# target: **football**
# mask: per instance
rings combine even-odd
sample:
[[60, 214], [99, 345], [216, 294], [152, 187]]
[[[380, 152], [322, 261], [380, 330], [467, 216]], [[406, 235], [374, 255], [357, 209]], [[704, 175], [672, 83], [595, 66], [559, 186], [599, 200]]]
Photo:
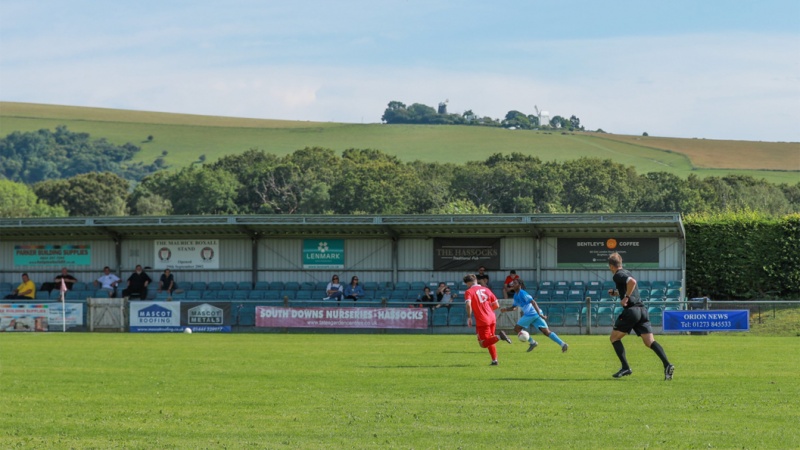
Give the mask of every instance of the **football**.
[[191, 328], [187, 328], [189, 327], [185, 328], [183, 332], [187, 334], [191, 334], [192, 332]]
[[521, 330], [518, 334], [518, 337], [521, 342], [528, 342], [529, 337], [530, 337], [529, 333], [525, 330]]

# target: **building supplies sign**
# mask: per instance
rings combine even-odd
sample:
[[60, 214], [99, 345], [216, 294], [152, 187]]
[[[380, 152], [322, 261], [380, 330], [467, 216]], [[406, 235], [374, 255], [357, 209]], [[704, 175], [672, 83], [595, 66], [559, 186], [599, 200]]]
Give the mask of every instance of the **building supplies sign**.
[[155, 240], [154, 245], [155, 258], [154, 268], [158, 269], [183, 270], [206, 269], [219, 269], [219, 240]]
[[498, 270], [500, 266], [500, 239], [494, 239], [434, 238], [434, 271], [459, 271], [476, 272], [479, 266], [484, 266], [489, 270]]
[[14, 245], [14, 266], [87, 266], [91, 265], [91, 249], [90, 245]]
[[49, 304], [0, 304], [0, 332], [6, 332], [21, 331], [25, 332], [42, 331], [47, 331], [50, 317]]
[[49, 305], [49, 325], [54, 328], [60, 330], [64, 327], [64, 318], [66, 321], [66, 328], [75, 327], [84, 325], [84, 303], [68, 303], [53, 303]]
[[180, 302], [182, 319], [181, 324], [192, 329], [193, 332], [231, 332], [231, 302]]
[[303, 240], [303, 269], [340, 269], [344, 268], [344, 240], [338, 239], [324, 239], [322, 240], [308, 239]]
[[659, 268], [659, 238], [557, 238], [557, 268], [564, 268], [607, 267], [608, 256], [615, 252], [621, 254], [625, 267], [650, 268]]
[[297, 308], [262, 306], [256, 306], [256, 327], [286, 328], [367, 328], [426, 329], [428, 324], [428, 308], [394, 308], [346, 307], [319, 307]]
[[184, 330], [180, 323], [180, 302], [161, 302], [135, 301], [129, 303], [130, 311], [129, 318], [131, 332], [178, 332]]

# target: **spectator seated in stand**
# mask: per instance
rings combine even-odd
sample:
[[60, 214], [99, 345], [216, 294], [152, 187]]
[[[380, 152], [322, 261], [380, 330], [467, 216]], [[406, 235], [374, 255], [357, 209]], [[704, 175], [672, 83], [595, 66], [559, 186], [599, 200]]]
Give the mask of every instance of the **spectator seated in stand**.
[[333, 275], [331, 280], [328, 284], [326, 288], [326, 292], [327, 296], [322, 300], [333, 300], [340, 301], [343, 296], [343, 287], [340, 283], [338, 275]]
[[144, 271], [141, 265], [137, 265], [134, 272], [129, 277], [127, 280], [127, 287], [123, 290], [122, 297], [137, 297], [141, 300], [147, 300], [148, 286], [152, 280]]
[[359, 280], [357, 276], [353, 276], [349, 285], [345, 286], [344, 293], [345, 298], [356, 301], [363, 298], [365, 296], [365, 292], [361, 285], [359, 284]]
[[109, 267], [105, 266], [103, 270], [104, 274], [94, 281], [94, 285], [99, 289], [104, 290], [108, 292], [109, 297], [114, 298], [116, 295], [117, 287], [120, 281], [121, 281], [119, 277], [111, 272]]
[[67, 290], [72, 290], [74, 285], [78, 280], [72, 275], [68, 273], [68, 269], [65, 267], [61, 269], [61, 273], [55, 277], [53, 282], [49, 282], [43, 283], [40, 290], [43, 291], [52, 292], [52, 290], [60, 290], [61, 280], [63, 279], [66, 286]]

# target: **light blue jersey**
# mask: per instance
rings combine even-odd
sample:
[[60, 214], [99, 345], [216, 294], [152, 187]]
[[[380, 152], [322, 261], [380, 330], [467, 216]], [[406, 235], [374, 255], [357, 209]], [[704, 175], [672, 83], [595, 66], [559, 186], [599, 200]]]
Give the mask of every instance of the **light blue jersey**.
[[525, 290], [519, 289], [521, 290], [514, 295], [513, 306], [521, 308], [522, 315], [516, 324], [524, 329], [528, 329], [531, 325], [538, 329], [544, 328], [548, 328], [547, 324], [543, 318], [541, 318], [533, 305], [533, 298]]
[[523, 316], [529, 316], [535, 318], [539, 316], [537, 312], [532, 303], [533, 299], [525, 290], [520, 289], [514, 296], [513, 301], [513, 305], [520, 308]]

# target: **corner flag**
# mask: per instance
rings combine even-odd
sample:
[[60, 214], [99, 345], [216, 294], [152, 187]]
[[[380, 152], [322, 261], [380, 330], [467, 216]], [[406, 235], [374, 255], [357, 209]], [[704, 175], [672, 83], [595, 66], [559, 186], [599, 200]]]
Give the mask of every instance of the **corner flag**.
[[65, 278], [61, 278], [60, 295], [60, 299], [62, 303], [62, 332], [66, 332], [66, 324], [65, 313], [66, 309], [65, 300], [65, 296], [67, 289], [64, 279]]

